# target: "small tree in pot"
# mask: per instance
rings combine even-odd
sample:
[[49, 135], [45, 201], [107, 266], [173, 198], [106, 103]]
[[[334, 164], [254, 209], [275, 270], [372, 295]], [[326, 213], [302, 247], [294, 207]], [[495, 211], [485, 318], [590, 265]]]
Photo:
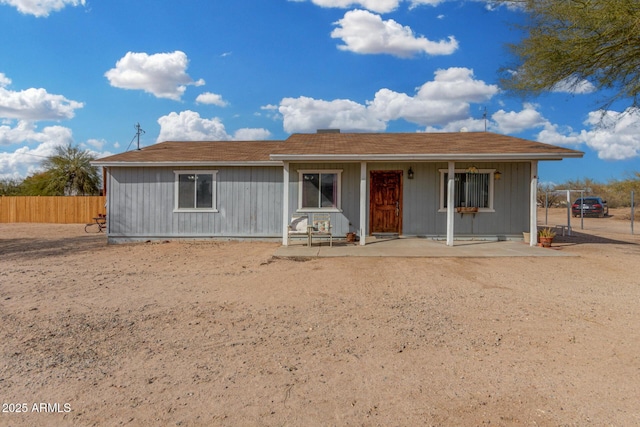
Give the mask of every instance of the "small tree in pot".
[[550, 247], [553, 239], [555, 237], [556, 233], [550, 228], [542, 228], [538, 233], [539, 241], [541, 246], [544, 247]]

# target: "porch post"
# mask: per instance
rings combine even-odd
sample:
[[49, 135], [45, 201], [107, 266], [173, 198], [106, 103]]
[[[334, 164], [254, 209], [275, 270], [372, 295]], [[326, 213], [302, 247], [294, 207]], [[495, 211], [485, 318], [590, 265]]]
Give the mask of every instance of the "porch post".
[[454, 246], [454, 213], [455, 205], [454, 207], [455, 199], [455, 162], [449, 160], [448, 165], [448, 171], [447, 194], [447, 235], [446, 242], [447, 246]]
[[367, 215], [367, 208], [366, 204], [367, 196], [367, 162], [361, 162], [360, 167], [360, 216], [359, 220], [360, 224], [359, 230], [360, 240], [360, 245], [365, 245], [366, 241], [366, 237], [367, 229], [366, 225]]
[[289, 214], [288, 215], [289, 207], [289, 163], [285, 161], [283, 164], [283, 198], [282, 202], [283, 206], [282, 217], [283, 221], [282, 234], [282, 245], [287, 247], [288, 243], [288, 236]]
[[[566, 196], [567, 194], [567, 228], [568, 236], [571, 236], [571, 232], [572, 228], [571, 227], [571, 190], [567, 188]], [[584, 194], [582, 191], [580, 196], [582, 201], [584, 198]], [[585, 215], [580, 215], [583, 222], [584, 216]]]
[[531, 161], [531, 170], [530, 209], [530, 246], [537, 246], [537, 200], [538, 168], [538, 161]]
[[108, 181], [110, 181], [111, 175], [110, 167], [103, 167], [103, 194], [105, 202], [104, 207], [104, 212], [107, 217], [107, 219], [105, 223], [106, 227], [106, 232], [108, 238], [110, 230], [109, 221], [112, 217], [109, 211], [110, 196], [111, 183], [107, 184]]

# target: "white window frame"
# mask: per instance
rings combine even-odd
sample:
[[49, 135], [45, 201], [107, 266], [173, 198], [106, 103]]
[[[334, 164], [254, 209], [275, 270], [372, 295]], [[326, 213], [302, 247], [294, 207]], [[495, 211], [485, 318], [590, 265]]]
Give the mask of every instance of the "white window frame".
[[[217, 207], [217, 176], [218, 170], [174, 170], [174, 212], [218, 212]], [[199, 208], [195, 207], [191, 208], [178, 208], [179, 200], [179, 179], [180, 175], [187, 175], [185, 174], [204, 175], [212, 175], [212, 208]]]
[[[342, 212], [341, 207], [341, 195], [342, 179], [341, 177], [343, 170], [339, 169], [305, 169], [303, 170], [298, 170], [298, 207], [297, 212]], [[304, 207], [302, 205], [303, 197], [303, 180], [304, 174], [333, 174], [337, 175], [337, 180], [335, 200], [335, 207], [322, 207], [318, 208]]]
[[[494, 191], [495, 175], [496, 169], [478, 169], [477, 174], [489, 174], [488, 204], [490, 206], [486, 208], [478, 208], [478, 213], [483, 212], [487, 213], [495, 212], [494, 205]], [[447, 183], [445, 180], [445, 174], [449, 173], [448, 169], [439, 169], [440, 177], [439, 212], [447, 212], [447, 208], [445, 206], [445, 190]], [[467, 168], [462, 168], [460, 169], [455, 169], [455, 174], [462, 174], [467, 173]]]

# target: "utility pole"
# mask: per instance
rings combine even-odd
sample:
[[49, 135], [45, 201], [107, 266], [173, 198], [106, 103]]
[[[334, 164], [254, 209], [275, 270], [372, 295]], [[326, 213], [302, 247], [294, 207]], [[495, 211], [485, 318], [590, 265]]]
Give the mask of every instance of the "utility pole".
[[139, 123], [138, 123], [133, 127], [136, 129], [137, 145], [137, 150], [140, 150], [140, 135], [145, 133], [145, 132], [141, 127]]
[[484, 132], [487, 132], [487, 109], [485, 106], [483, 115], [484, 123]]

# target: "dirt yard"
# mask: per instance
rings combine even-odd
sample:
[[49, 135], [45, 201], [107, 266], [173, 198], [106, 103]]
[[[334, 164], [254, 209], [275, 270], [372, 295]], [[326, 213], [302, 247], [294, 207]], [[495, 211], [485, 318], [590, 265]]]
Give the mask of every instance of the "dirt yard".
[[[640, 423], [640, 223], [633, 237], [623, 211], [608, 218], [585, 218], [585, 229], [580, 231], [580, 219], [572, 219], [576, 235], [557, 239], [551, 249], [575, 255], [570, 257], [512, 258], [331, 258], [299, 260], [273, 258], [277, 243], [179, 242], [106, 245], [104, 236], [85, 234], [82, 225], [0, 224], [0, 425], [7, 426], [334, 426], [632, 426]], [[563, 224], [567, 211], [552, 210], [549, 224]]]

